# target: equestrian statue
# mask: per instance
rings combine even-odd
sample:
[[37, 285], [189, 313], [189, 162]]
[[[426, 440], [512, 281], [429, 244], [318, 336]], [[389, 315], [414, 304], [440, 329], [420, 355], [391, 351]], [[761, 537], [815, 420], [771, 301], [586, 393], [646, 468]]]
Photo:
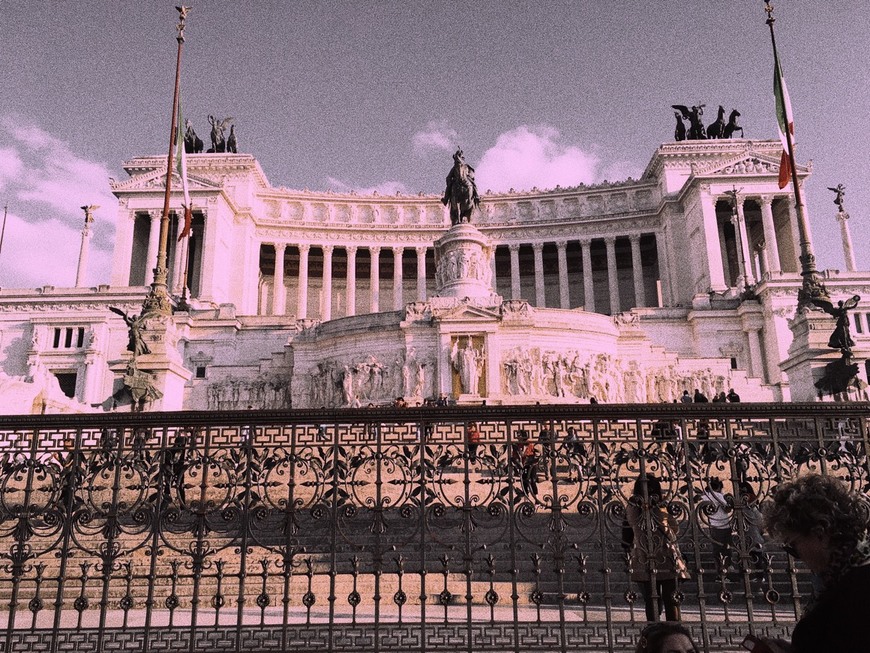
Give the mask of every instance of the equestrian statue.
[[470, 223], [473, 210], [481, 205], [474, 177], [474, 168], [465, 162], [462, 150], [458, 149], [453, 156], [454, 164], [446, 179], [446, 187], [444, 195], [441, 200], [445, 206], [449, 206], [451, 222], [452, 226], [460, 223]]

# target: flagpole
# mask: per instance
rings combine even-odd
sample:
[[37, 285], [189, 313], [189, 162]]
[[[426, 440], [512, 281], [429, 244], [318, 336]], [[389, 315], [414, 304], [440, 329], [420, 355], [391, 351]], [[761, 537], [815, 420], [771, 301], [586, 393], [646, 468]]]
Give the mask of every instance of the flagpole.
[[156, 266], [154, 270], [154, 280], [148, 295], [143, 304], [143, 314], [155, 316], [167, 316], [172, 314], [172, 303], [167, 289], [168, 269], [168, 250], [169, 212], [174, 149], [177, 137], [178, 102], [180, 87], [180, 72], [181, 58], [184, 40], [185, 21], [190, 8], [183, 6], [178, 6], [179, 22], [177, 26], [177, 54], [171, 124], [169, 150], [167, 162], [163, 211], [160, 223], [159, 244]]
[[0, 228], [0, 254], [2, 254], [2, 247], [5, 234], [5, 229], [7, 220], [8, 206], [7, 202], [4, 207], [4, 214], [3, 219], [2, 228]]
[[[810, 305], [813, 298], [828, 299], [828, 294], [826, 289], [819, 279], [815, 261], [815, 257], [810, 237], [809, 224], [798, 178], [792, 134], [788, 124], [786, 124], [785, 135], [792, 182], [794, 191], [795, 205], [799, 236], [801, 275], [803, 279], [802, 287], [798, 294], [798, 307]], [[773, 7], [768, 0], [764, 0], [767, 17], [766, 23], [769, 27], [774, 56], [775, 67], [781, 68], [775, 41]], [[782, 86], [782, 78], [781, 73], [778, 77], [779, 90], [780, 96], [785, 96]]]

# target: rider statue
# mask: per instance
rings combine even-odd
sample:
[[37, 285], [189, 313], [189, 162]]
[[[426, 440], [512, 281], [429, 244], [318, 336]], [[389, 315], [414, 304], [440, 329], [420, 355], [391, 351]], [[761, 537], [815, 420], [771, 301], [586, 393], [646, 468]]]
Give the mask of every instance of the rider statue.
[[445, 205], [449, 206], [451, 225], [471, 222], [471, 215], [475, 207], [479, 207], [480, 201], [474, 177], [474, 168], [464, 161], [462, 149], [458, 149], [453, 156], [454, 164], [447, 177], [445, 193], [441, 201]]

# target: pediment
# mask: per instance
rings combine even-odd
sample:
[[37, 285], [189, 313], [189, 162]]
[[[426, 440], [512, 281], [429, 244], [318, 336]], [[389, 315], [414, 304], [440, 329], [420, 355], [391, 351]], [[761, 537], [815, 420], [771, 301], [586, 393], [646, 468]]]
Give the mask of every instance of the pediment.
[[[725, 160], [717, 160], [704, 165], [693, 166], [693, 172], [696, 177], [749, 176], [776, 176], [779, 172], [780, 158], [750, 150]], [[798, 165], [798, 171], [806, 171], [806, 167]]]
[[[117, 182], [112, 185], [112, 190], [128, 192], [161, 190], [165, 189], [165, 171], [157, 170], [144, 174], [135, 176], [122, 182]], [[214, 191], [221, 190], [222, 186], [201, 177], [188, 174], [188, 186], [190, 191]], [[181, 189], [181, 177], [176, 171], [172, 173], [172, 188]]]
[[466, 304], [461, 304], [456, 306], [439, 310], [433, 307], [433, 316], [440, 321], [486, 322], [501, 321], [501, 315], [499, 310]]

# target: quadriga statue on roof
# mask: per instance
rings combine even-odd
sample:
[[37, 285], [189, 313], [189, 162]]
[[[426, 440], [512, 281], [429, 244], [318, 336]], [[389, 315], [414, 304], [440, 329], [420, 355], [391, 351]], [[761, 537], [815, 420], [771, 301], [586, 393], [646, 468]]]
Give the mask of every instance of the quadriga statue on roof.
[[465, 163], [462, 150], [458, 149], [453, 156], [454, 164], [447, 177], [445, 193], [441, 201], [444, 205], [449, 206], [450, 212], [451, 224], [470, 223], [473, 210], [481, 204], [474, 177], [474, 168]]

